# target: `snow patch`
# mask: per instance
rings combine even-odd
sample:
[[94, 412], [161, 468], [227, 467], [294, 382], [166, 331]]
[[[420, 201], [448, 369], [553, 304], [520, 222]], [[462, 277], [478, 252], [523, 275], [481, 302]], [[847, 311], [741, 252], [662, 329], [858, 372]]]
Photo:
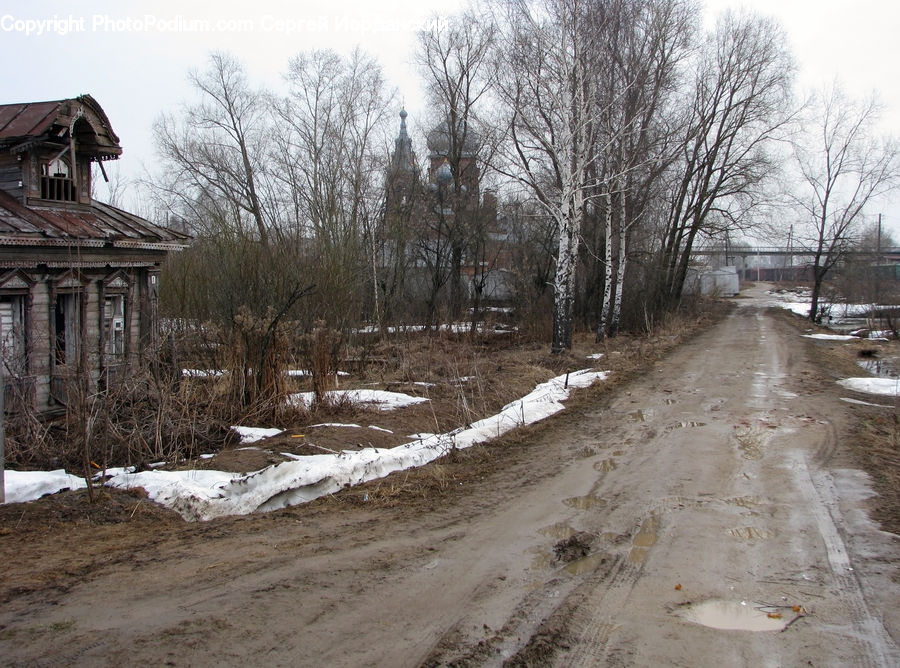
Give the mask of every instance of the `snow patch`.
[[33, 500], [49, 494], [53, 494], [61, 491], [85, 488], [86, 484], [85, 479], [68, 474], [65, 470], [60, 469], [46, 472], [6, 470], [4, 474], [5, 478], [5, 503], [15, 503]]
[[239, 435], [241, 443], [245, 444], [249, 444], [280, 434], [284, 430], [276, 428], [264, 428], [241, 426], [231, 426], [231, 429]]
[[900, 396], [900, 380], [891, 378], [882, 378], [860, 377], [858, 378], [849, 378], [838, 380], [837, 383], [845, 388], [859, 392], [883, 396]]

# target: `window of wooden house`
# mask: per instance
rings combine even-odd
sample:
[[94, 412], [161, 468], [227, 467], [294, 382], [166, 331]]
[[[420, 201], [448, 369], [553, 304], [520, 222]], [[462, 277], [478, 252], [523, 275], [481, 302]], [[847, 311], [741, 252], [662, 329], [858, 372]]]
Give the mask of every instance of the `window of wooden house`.
[[26, 295], [0, 295], [0, 356], [2, 356], [2, 375], [8, 377], [19, 377], [27, 374], [27, 355], [25, 316], [26, 310]]
[[104, 329], [104, 350], [108, 362], [120, 362], [124, 360], [125, 350], [125, 294], [107, 294], [104, 299], [103, 325]]
[[42, 165], [41, 188], [41, 199], [64, 201], [76, 201], [76, 191], [70, 167], [67, 161], [60, 156]]
[[79, 293], [65, 293], [57, 295], [54, 307], [54, 326], [55, 342], [54, 349], [55, 361], [57, 365], [77, 365], [80, 343], [81, 301]]

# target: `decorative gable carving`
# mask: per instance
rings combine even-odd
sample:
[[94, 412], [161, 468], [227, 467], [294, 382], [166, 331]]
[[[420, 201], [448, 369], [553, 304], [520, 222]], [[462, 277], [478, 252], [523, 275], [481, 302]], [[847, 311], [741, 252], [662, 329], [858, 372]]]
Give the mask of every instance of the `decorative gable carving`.
[[25, 273], [20, 270], [14, 270], [0, 276], [0, 290], [28, 290], [34, 285], [34, 281]]
[[131, 281], [128, 275], [124, 271], [119, 270], [110, 275], [103, 280], [103, 286], [105, 291], [124, 291], [130, 289]]
[[61, 290], [84, 289], [86, 282], [78, 270], [69, 270], [54, 281], [53, 286], [55, 290]]

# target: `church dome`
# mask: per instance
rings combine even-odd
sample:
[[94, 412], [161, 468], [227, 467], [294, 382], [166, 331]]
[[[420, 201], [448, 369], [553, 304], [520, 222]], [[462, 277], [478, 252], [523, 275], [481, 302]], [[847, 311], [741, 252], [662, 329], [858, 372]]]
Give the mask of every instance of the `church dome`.
[[[451, 142], [450, 121], [448, 120], [433, 128], [426, 137], [427, 146], [431, 157], [449, 156]], [[458, 128], [457, 137], [463, 141], [461, 157], [473, 157], [477, 152], [480, 141], [480, 138], [470, 125], [460, 122]]]

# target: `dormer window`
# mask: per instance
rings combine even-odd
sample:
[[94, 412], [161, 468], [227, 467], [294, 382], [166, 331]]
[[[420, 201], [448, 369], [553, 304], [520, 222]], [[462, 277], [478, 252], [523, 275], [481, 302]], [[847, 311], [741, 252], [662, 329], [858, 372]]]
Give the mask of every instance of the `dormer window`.
[[72, 202], [76, 200], [76, 191], [68, 162], [63, 157], [58, 157], [42, 165], [41, 188], [41, 199]]

